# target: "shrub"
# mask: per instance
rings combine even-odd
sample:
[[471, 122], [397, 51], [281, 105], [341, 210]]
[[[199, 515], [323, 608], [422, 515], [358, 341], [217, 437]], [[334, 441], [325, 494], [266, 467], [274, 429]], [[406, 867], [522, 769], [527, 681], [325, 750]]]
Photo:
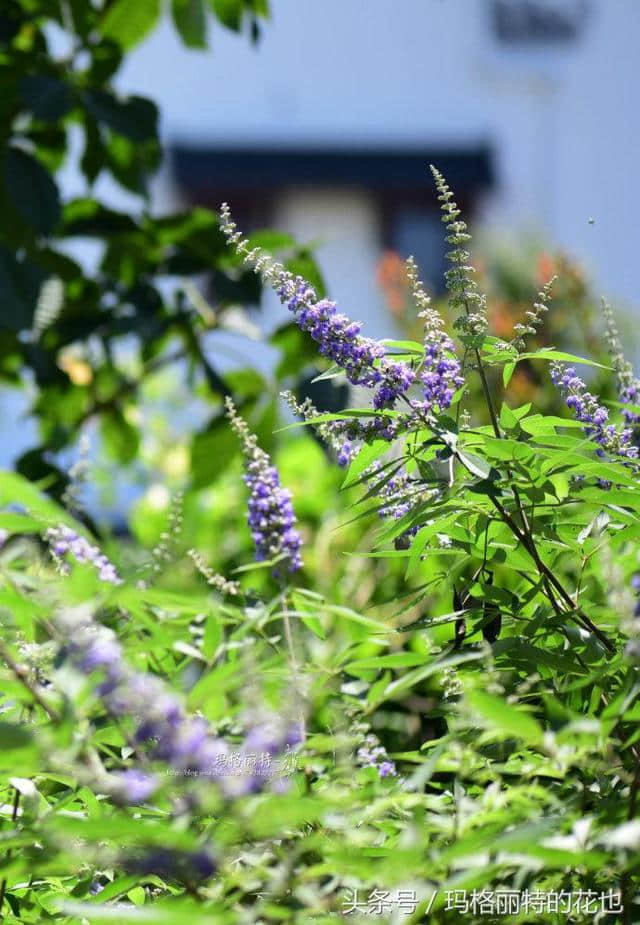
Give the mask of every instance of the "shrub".
[[[553, 293], [548, 286], [509, 342], [489, 334], [486, 299], [472, 279], [466, 226], [443, 177], [434, 169], [452, 265], [446, 276], [455, 323], [450, 335], [409, 262], [408, 276], [424, 325], [423, 342], [373, 342], [308, 282], [244, 240], [223, 206], [220, 227], [240, 258], [276, 290], [297, 324], [332, 364], [327, 372], [370, 390], [370, 407], [319, 415], [310, 402], [289, 401], [345, 468], [344, 488], [356, 493], [355, 518], [376, 515], [381, 525], [369, 558], [406, 566], [403, 591], [376, 616], [336, 603], [307, 584], [304, 562], [314, 538], [299, 533], [295, 503], [272, 460], [229, 402], [230, 426], [244, 447], [250, 528], [257, 558], [229, 575], [217, 575], [197, 549], [190, 556], [201, 582], [170, 588], [162, 579], [171, 557], [168, 541], [135, 569], [115, 547], [112, 562], [69, 513], [19, 476], [2, 476], [2, 612], [4, 627], [2, 756], [5, 791], [2, 898], [5, 921], [233, 922], [330, 922], [358, 913], [410, 921], [633, 921], [637, 920], [640, 650], [637, 540], [639, 528], [637, 379], [623, 356], [610, 312], [607, 331], [620, 398], [606, 408], [574, 368], [594, 363], [552, 348], [526, 349]], [[543, 364], [568, 408], [563, 417], [495, 402], [486, 370], [500, 370], [505, 388], [523, 361]], [[474, 421], [465, 409], [467, 386], [477, 377], [484, 396], [484, 418]]]

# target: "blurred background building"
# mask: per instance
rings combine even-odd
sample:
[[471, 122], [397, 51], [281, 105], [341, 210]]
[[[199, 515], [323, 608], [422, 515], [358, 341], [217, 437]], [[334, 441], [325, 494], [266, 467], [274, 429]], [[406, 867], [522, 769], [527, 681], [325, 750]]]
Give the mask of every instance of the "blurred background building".
[[[430, 290], [441, 291], [445, 247], [428, 163], [434, 162], [447, 177], [462, 208], [476, 228], [494, 228], [514, 237], [523, 230], [536, 231], [550, 248], [563, 248], [583, 263], [597, 291], [618, 304], [636, 301], [637, 220], [640, 213], [640, 142], [638, 58], [640, 43], [640, 0], [271, 0], [272, 16], [256, 46], [222, 28], [213, 30], [208, 51], [185, 50], [168, 20], [128, 57], [118, 82], [122, 92], [150, 96], [159, 106], [168, 161], [153, 185], [151, 207], [156, 214], [198, 202], [213, 208], [228, 199], [243, 230], [273, 226], [313, 245], [331, 295], [349, 315], [365, 322], [365, 332], [379, 338], [397, 333], [377, 276], [384, 253], [415, 254]], [[28, 407], [23, 394], [3, 396], [0, 461], [5, 466], [35, 440], [33, 421], [13, 422]], [[140, 210], [140, 204], [102, 176], [95, 193], [112, 206]], [[67, 195], [85, 194], [84, 179], [71, 165], [60, 178]], [[274, 298], [265, 305], [260, 322], [270, 329], [285, 319]], [[251, 346], [251, 361], [269, 363], [269, 353]], [[247, 352], [247, 341], [237, 340], [232, 350]]]
[[272, 19], [256, 48], [222, 30], [212, 34], [210, 52], [185, 51], [167, 23], [133, 54], [122, 76], [122, 89], [147, 94], [159, 102], [170, 160], [156, 190], [155, 209], [186, 202], [216, 207], [227, 198], [243, 227], [277, 227], [315, 244], [331, 293], [348, 312], [361, 318], [375, 337], [391, 334], [374, 270], [384, 250], [415, 255], [431, 288], [442, 286], [444, 245], [428, 163], [433, 161], [445, 174], [466, 214], [475, 222], [513, 231], [531, 229], [582, 259], [598, 286], [610, 299], [635, 300], [636, 235], [631, 232], [640, 213], [638, 78], [637, 56], [640, 37], [640, 5], [637, 0], [326, 0], [272, 0]]

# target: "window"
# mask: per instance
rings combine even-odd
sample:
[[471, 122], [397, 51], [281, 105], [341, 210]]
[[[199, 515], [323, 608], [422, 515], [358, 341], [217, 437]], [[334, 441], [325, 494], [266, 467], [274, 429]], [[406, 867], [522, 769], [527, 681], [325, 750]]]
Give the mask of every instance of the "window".
[[566, 42], [576, 39], [583, 29], [587, 14], [586, 0], [493, 0], [492, 9], [493, 29], [499, 41], [506, 43]]

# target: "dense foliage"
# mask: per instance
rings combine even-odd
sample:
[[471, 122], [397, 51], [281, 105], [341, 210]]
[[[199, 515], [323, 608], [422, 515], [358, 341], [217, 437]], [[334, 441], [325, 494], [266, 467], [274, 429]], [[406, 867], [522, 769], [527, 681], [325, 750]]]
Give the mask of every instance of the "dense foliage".
[[[150, 181], [162, 160], [156, 103], [137, 95], [123, 95], [116, 87], [124, 54], [155, 27], [161, 12], [160, 0], [108, 0], [98, 3], [39, 0], [6, 0], [0, 13], [0, 380], [18, 388], [29, 385], [41, 440], [18, 459], [18, 470], [32, 479], [50, 477], [49, 490], [60, 499], [67, 483], [59, 452], [76, 441], [88, 419], [100, 421], [104, 447], [121, 464], [135, 460], [141, 443], [135, 408], [141, 386], [161, 370], [181, 364], [182, 375], [211, 407], [199, 433], [193, 434], [194, 479], [202, 485], [212, 480], [232, 454], [219, 453], [212, 464], [209, 447], [224, 440], [222, 397], [232, 393], [251, 405], [265, 392], [265, 383], [256, 370], [242, 370], [223, 376], [209, 338], [214, 331], [245, 329], [237, 306], [257, 304], [261, 285], [251, 273], [237, 274], [214, 213], [201, 207], [169, 215], [154, 215], [149, 193]], [[269, 6], [260, 0], [172, 0], [170, 16], [187, 46], [204, 47], [208, 24], [250, 34], [256, 41]], [[289, 265], [321, 282], [308, 252], [286, 236], [266, 232], [258, 238], [284, 255]], [[276, 331], [272, 345], [280, 352], [282, 374], [295, 375], [310, 358], [292, 331]], [[86, 194], [65, 198], [57, 178], [62, 169], [75, 170]], [[108, 205], [109, 182], [130, 194], [130, 208], [117, 210]], [[214, 306], [209, 305], [187, 280], [197, 274], [208, 275]], [[273, 407], [263, 406], [263, 438], [272, 431]], [[95, 255], [96, 267], [87, 268], [86, 253]], [[204, 452], [209, 465], [200, 464]]]
[[[387, 603], [367, 613], [312, 586], [305, 561], [316, 556], [317, 538], [296, 521], [298, 499], [230, 400], [225, 426], [244, 452], [246, 491], [231, 494], [233, 505], [245, 504], [257, 561], [219, 575], [196, 548], [184, 563], [175, 547], [183, 512], [178, 498], [161, 542], [151, 555], [114, 543], [104, 552], [70, 512], [17, 473], [0, 479], [2, 659], [2, 908], [7, 922], [327, 922], [358, 915], [397, 921], [637, 921], [638, 915], [640, 741], [638, 578], [638, 382], [623, 355], [612, 314], [605, 310], [617, 401], [605, 406], [574, 368], [593, 363], [550, 347], [528, 350], [553, 295], [548, 284], [509, 341], [489, 333], [486, 299], [472, 279], [467, 230], [444, 179], [433, 170], [451, 251], [447, 283], [455, 328], [449, 333], [408, 261], [411, 293], [424, 325], [422, 341], [375, 343], [306, 280], [240, 236], [225, 205], [220, 228], [235, 253], [227, 265], [240, 276], [250, 268], [277, 291], [296, 325], [329, 362], [325, 373], [370, 390], [370, 407], [319, 415], [310, 401], [287, 400], [344, 468], [344, 488], [353, 502], [351, 529], [370, 537], [372, 516], [379, 524], [370, 550], [356, 552], [369, 567], [405, 575]], [[562, 417], [508, 401], [510, 383], [522, 363], [539, 365], [567, 406]], [[507, 399], [497, 406], [489, 372], [500, 372]], [[484, 399], [483, 413], [465, 405], [478, 380]], [[292, 440], [290, 451], [312, 460], [311, 443]]]

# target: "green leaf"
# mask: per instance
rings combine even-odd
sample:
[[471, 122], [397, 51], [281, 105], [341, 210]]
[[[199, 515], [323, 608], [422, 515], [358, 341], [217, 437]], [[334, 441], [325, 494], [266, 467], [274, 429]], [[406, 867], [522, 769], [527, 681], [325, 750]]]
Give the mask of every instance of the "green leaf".
[[357, 671], [375, 669], [415, 667], [424, 664], [426, 657], [424, 654], [411, 653], [394, 653], [390, 654], [370, 657], [356, 660], [345, 665], [343, 670], [350, 671]]
[[516, 362], [510, 362], [504, 365], [503, 372], [503, 384], [506, 389], [511, 379], [516, 368]]
[[239, 31], [242, 25], [243, 13], [243, 4], [242, 0], [209, 0], [212, 8], [215, 15], [222, 24], [233, 31]]
[[0, 471], [0, 505], [15, 504], [22, 505], [30, 515], [39, 516], [48, 521], [58, 523], [62, 522], [77, 526], [71, 517], [60, 507], [23, 476], [13, 472]]
[[25, 727], [4, 722], [0, 722], [0, 752], [4, 754], [5, 751], [16, 750], [20, 750], [31, 744], [32, 740], [32, 734]]
[[556, 350], [552, 348], [542, 348], [536, 351], [520, 354], [518, 359], [538, 359], [548, 361], [559, 361], [591, 366], [607, 370], [612, 368], [592, 360], [587, 359], [565, 352]]
[[136, 230], [137, 226], [134, 220], [127, 214], [110, 209], [98, 201], [87, 198], [79, 198], [66, 203], [63, 212], [62, 234], [72, 236], [95, 237], [101, 239], [120, 233]]
[[52, 232], [59, 219], [61, 210], [58, 189], [50, 174], [37, 159], [16, 147], [9, 147], [6, 152], [3, 165], [3, 180], [9, 197], [17, 213], [37, 234], [48, 235]]
[[102, 891], [90, 901], [98, 905], [122, 896], [128, 892], [140, 882], [140, 875], [130, 875], [125, 877], [121, 877], [106, 885]]
[[210, 422], [206, 429], [194, 435], [191, 444], [191, 470], [195, 488], [201, 488], [208, 485], [227, 467], [238, 452], [238, 444], [237, 439], [228, 425], [227, 419], [222, 415], [217, 415]]
[[83, 97], [88, 112], [99, 122], [105, 125], [114, 132], [134, 142], [142, 142], [157, 137], [158, 110], [154, 103], [145, 98], [133, 95], [124, 97], [120, 97], [111, 92], [99, 90], [88, 90]]
[[518, 423], [518, 419], [516, 416], [506, 403], [503, 402], [500, 413], [500, 423], [504, 429], [511, 430], [517, 427]]
[[223, 631], [221, 622], [216, 614], [209, 614], [205, 627], [202, 645], [202, 651], [207, 660], [212, 659], [223, 637]]
[[101, 31], [104, 36], [113, 39], [125, 49], [129, 49], [142, 40], [155, 26], [159, 18], [161, 9], [160, 0], [136, 0], [132, 4], [131, 0], [117, 0], [108, 8], [101, 24]]
[[467, 700], [473, 710], [479, 714], [490, 728], [494, 728], [504, 734], [505, 738], [513, 737], [521, 739], [531, 744], [539, 744], [543, 738], [543, 730], [533, 717], [496, 696], [475, 689], [467, 694]]
[[398, 695], [424, 680], [441, 671], [466, 662], [481, 659], [483, 654], [479, 652], [464, 652], [438, 660], [435, 659], [427, 664], [413, 670], [388, 685], [384, 693], [385, 698]]
[[131, 462], [137, 457], [140, 439], [139, 431], [127, 420], [121, 411], [115, 410], [104, 415], [101, 419], [101, 432], [107, 449], [113, 458], [123, 463]]
[[194, 48], [206, 48], [206, 18], [202, 0], [172, 0], [171, 9], [173, 21], [185, 45]]
[[473, 474], [483, 479], [489, 478], [493, 470], [489, 463], [474, 454], [472, 454], [458, 450], [456, 454], [461, 463]]
[[41, 532], [44, 526], [43, 522], [19, 513], [0, 511], [0, 529], [5, 530], [12, 534], [25, 533]]
[[2, 308], [0, 315], [0, 328], [7, 328], [13, 331], [20, 331], [31, 327], [39, 294], [45, 275], [38, 267], [26, 260], [19, 261], [9, 250], [0, 245], [0, 301]]
[[55, 77], [42, 74], [25, 75], [20, 84], [20, 89], [22, 97], [36, 119], [47, 122], [56, 122], [65, 116], [73, 106], [73, 98], [69, 85]]
[[405, 340], [395, 340], [385, 338], [380, 341], [385, 347], [392, 348], [386, 351], [391, 355], [395, 355], [423, 356], [425, 352], [424, 346], [415, 341]]

